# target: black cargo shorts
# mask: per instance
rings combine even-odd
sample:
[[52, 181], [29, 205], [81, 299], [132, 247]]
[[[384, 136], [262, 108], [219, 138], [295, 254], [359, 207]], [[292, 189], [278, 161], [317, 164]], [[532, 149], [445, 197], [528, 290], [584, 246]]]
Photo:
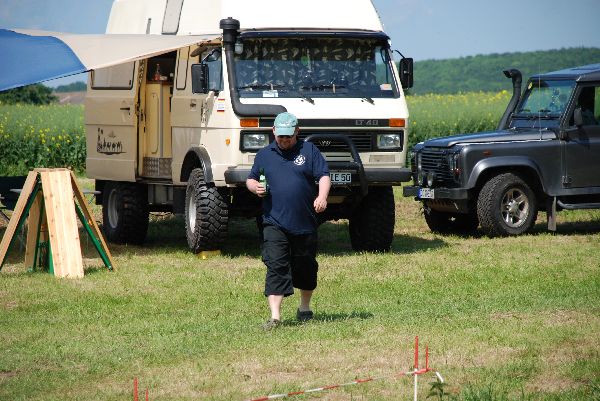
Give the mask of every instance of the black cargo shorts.
[[262, 259], [267, 268], [264, 296], [275, 295], [289, 296], [294, 293], [293, 287], [303, 290], [314, 290], [317, 285], [317, 278], [318, 264], [316, 260], [317, 242], [317, 233], [302, 235], [295, 235], [287, 233], [278, 227], [270, 224], [265, 224], [263, 232]]

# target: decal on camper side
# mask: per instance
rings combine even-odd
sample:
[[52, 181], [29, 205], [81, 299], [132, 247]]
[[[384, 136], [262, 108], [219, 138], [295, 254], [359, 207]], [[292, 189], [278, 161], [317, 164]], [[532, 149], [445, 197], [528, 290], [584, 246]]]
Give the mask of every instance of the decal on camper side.
[[111, 155], [115, 154], [126, 153], [123, 146], [122, 142], [117, 138], [113, 131], [111, 131], [105, 135], [103, 129], [99, 127], [98, 129], [97, 144], [97, 152], [107, 155]]

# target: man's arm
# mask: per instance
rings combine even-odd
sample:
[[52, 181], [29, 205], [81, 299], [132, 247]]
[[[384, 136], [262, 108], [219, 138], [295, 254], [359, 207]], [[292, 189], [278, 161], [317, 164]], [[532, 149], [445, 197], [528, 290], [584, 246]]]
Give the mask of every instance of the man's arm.
[[246, 185], [249, 191], [250, 191], [260, 197], [262, 197], [266, 196], [266, 190], [262, 184], [258, 181], [254, 179], [250, 178], [249, 177], [246, 181]]
[[319, 186], [318, 184], [319, 191], [318, 195], [314, 202], [314, 207], [316, 212], [319, 213], [323, 212], [327, 206], [327, 199], [328, 195], [331, 185], [331, 178], [327, 175], [323, 175], [319, 180]]

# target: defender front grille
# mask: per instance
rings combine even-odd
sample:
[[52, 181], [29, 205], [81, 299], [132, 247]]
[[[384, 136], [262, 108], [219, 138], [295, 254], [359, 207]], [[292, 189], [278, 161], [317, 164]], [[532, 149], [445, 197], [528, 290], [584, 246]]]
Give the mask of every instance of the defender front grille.
[[424, 148], [421, 152], [421, 156], [422, 170], [425, 175], [429, 172], [435, 173], [434, 186], [456, 186], [456, 183], [449, 169], [447, 158], [448, 151], [446, 149], [438, 148]]

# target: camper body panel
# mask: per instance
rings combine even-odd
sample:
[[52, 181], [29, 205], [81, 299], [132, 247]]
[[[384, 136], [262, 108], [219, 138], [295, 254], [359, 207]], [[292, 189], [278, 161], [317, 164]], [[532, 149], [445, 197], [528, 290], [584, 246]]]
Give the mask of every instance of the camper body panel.
[[[180, 9], [171, 10], [170, 18], [176, 17], [179, 11], [178, 24], [165, 24], [166, 0], [116, 0], [113, 4], [107, 27], [106, 33], [135, 33], [166, 34], [165, 27], [176, 26], [176, 35], [193, 35], [211, 33], [220, 33], [219, 20], [230, 17], [240, 20], [242, 30], [251, 29], [312, 30], [354, 30], [383, 31], [383, 27], [371, 0], [305, 0], [301, 2], [286, 2], [284, 6], [280, 0], [194, 0], [183, 1]], [[174, 34], [171, 30], [167, 34]]]

